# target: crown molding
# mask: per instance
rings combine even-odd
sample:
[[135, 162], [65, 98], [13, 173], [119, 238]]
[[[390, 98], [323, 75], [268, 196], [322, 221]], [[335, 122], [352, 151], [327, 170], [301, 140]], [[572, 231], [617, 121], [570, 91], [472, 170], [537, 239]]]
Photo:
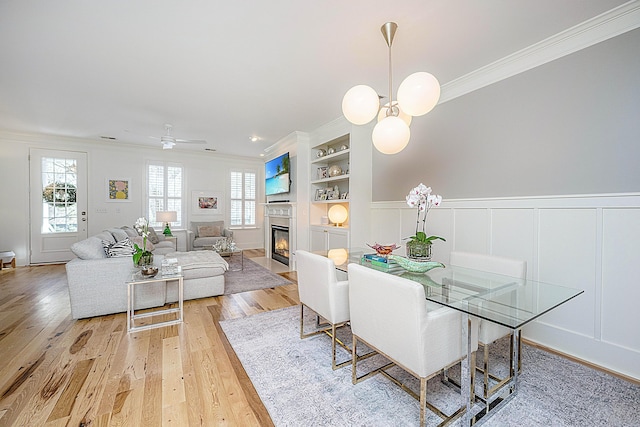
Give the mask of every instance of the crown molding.
[[439, 103], [443, 103], [502, 80], [526, 71], [624, 33], [640, 27], [640, 0], [633, 0], [528, 47], [449, 82], [442, 86], [442, 93]]

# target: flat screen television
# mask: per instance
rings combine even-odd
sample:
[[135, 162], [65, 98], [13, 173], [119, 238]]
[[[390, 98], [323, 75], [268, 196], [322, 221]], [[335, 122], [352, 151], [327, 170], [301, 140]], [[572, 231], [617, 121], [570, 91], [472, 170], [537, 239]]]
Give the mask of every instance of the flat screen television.
[[290, 169], [289, 154], [288, 152], [265, 163], [266, 191], [266, 196], [287, 193], [290, 191]]

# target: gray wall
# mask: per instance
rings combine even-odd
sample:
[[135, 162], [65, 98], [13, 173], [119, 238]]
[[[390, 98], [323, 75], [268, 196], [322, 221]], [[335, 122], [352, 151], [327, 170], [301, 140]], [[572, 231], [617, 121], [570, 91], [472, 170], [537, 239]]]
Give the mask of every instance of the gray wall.
[[373, 150], [373, 201], [403, 200], [409, 190], [421, 182], [432, 187], [434, 192], [448, 198], [586, 194], [636, 192], [640, 190], [640, 28], [437, 106], [427, 115], [415, 118], [411, 126], [411, 139], [407, 148], [397, 155], [387, 156]]

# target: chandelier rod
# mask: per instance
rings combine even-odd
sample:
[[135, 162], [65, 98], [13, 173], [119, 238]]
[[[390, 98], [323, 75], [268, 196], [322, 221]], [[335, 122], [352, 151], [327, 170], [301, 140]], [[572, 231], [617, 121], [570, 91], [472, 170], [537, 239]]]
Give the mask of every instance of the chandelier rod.
[[386, 116], [395, 115], [394, 110], [392, 90], [392, 45], [396, 30], [398, 26], [395, 22], [386, 22], [381, 28], [381, 32], [382, 32], [389, 49], [388, 58], [389, 56], [389, 106], [387, 109]]

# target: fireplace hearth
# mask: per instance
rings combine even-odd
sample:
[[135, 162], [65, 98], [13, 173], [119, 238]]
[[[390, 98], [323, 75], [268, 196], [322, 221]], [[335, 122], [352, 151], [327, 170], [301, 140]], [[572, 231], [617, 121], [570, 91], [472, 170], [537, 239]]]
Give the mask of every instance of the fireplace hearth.
[[280, 225], [271, 225], [271, 258], [288, 266], [289, 264], [289, 227]]

